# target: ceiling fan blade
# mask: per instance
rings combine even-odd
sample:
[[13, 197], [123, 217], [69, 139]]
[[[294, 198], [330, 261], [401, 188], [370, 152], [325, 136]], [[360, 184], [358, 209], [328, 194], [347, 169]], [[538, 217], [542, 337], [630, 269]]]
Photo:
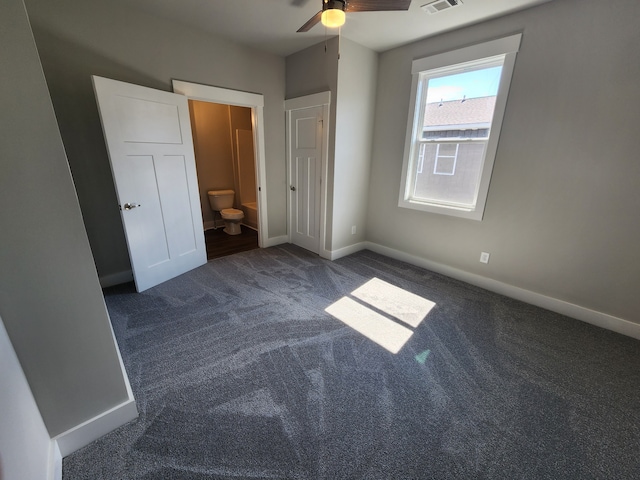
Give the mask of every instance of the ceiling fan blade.
[[412, 0], [347, 0], [346, 11], [350, 12], [385, 11], [405, 11], [409, 9]]
[[322, 11], [320, 11], [316, 14], [301, 27], [296, 31], [299, 32], [305, 32], [309, 31], [312, 27], [319, 23], [321, 19]]
[[306, 4], [309, 0], [291, 0], [291, 5], [293, 6], [300, 7]]

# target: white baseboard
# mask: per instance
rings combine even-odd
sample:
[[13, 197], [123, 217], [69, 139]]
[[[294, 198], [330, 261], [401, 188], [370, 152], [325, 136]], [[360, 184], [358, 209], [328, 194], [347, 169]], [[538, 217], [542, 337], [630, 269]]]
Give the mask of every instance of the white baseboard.
[[47, 480], [62, 480], [62, 455], [60, 449], [56, 440], [52, 439], [50, 443], [49, 460], [49, 464]]
[[104, 435], [132, 420], [138, 416], [136, 404], [132, 397], [125, 402], [55, 437], [53, 440], [57, 442], [61, 456], [64, 457], [85, 446]]
[[367, 248], [367, 242], [360, 242], [355, 244], [335, 250], [325, 251], [329, 253], [328, 257], [322, 256], [331, 260], [335, 260], [343, 257], [357, 252], [366, 248]]
[[[367, 248], [365, 241], [355, 244], [335, 250], [331, 250], [320, 248], [318, 255], [325, 259], [331, 260], [335, 260], [351, 254], [364, 249]], [[287, 239], [287, 243], [291, 243], [289, 239]]]
[[132, 270], [127, 270], [99, 277], [101, 288], [104, 288], [129, 282], [133, 281], [133, 275]]
[[289, 243], [289, 239], [288, 235], [284, 235], [282, 236], [267, 238], [263, 239], [263, 243], [262, 248], [266, 248], [286, 243]]
[[461, 270], [381, 245], [371, 242], [364, 242], [366, 248], [377, 253], [421, 267], [509, 297], [577, 319], [596, 326], [622, 334], [633, 338], [640, 339], [640, 324], [636, 323], [554, 298], [478, 275]]

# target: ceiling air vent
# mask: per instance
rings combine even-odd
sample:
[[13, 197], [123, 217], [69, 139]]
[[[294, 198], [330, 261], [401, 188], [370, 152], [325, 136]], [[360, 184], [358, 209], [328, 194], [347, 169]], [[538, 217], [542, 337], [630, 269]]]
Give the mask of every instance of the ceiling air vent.
[[423, 10], [430, 14], [434, 14], [463, 4], [461, 0], [436, 0], [436, 1], [420, 6]]

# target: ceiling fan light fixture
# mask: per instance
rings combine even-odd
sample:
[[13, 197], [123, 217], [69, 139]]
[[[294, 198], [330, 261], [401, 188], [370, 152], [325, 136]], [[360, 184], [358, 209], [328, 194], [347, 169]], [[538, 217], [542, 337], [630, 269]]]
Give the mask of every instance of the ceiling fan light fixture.
[[333, 8], [331, 9], [327, 9], [322, 12], [321, 19], [322, 24], [326, 27], [331, 28], [335, 28], [340, 27], [345, 24], [346, 17], [345, 12], [341, 9]]
[[[307, 32], [317, 24], [322, 23], [325, 27], [334, 28], [340, 27], [345, 23], [346, 17], [345, 12], [349, 11], [350, 13], [365, 12], [404, 11], [408, 10], [412, 0], [321, 0], [322, 5], [322, 9], [319, 11], [297, 30], [297, 32]], [[461, 3], [462, 0], [433, 0], [431, 1], [454, 2]]]

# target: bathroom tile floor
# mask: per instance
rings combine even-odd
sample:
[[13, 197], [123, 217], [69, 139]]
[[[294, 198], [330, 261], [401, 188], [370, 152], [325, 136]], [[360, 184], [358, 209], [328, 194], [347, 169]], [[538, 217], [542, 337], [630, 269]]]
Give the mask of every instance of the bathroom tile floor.
[[216, 229], [210, 229], [205, 231], [205, 239], [207, 251], [207, 256], [208, 260], [258, 248], [258, 232], [243, 225], [241, 235], [229, 235], [223, 232], [223, 226]]

